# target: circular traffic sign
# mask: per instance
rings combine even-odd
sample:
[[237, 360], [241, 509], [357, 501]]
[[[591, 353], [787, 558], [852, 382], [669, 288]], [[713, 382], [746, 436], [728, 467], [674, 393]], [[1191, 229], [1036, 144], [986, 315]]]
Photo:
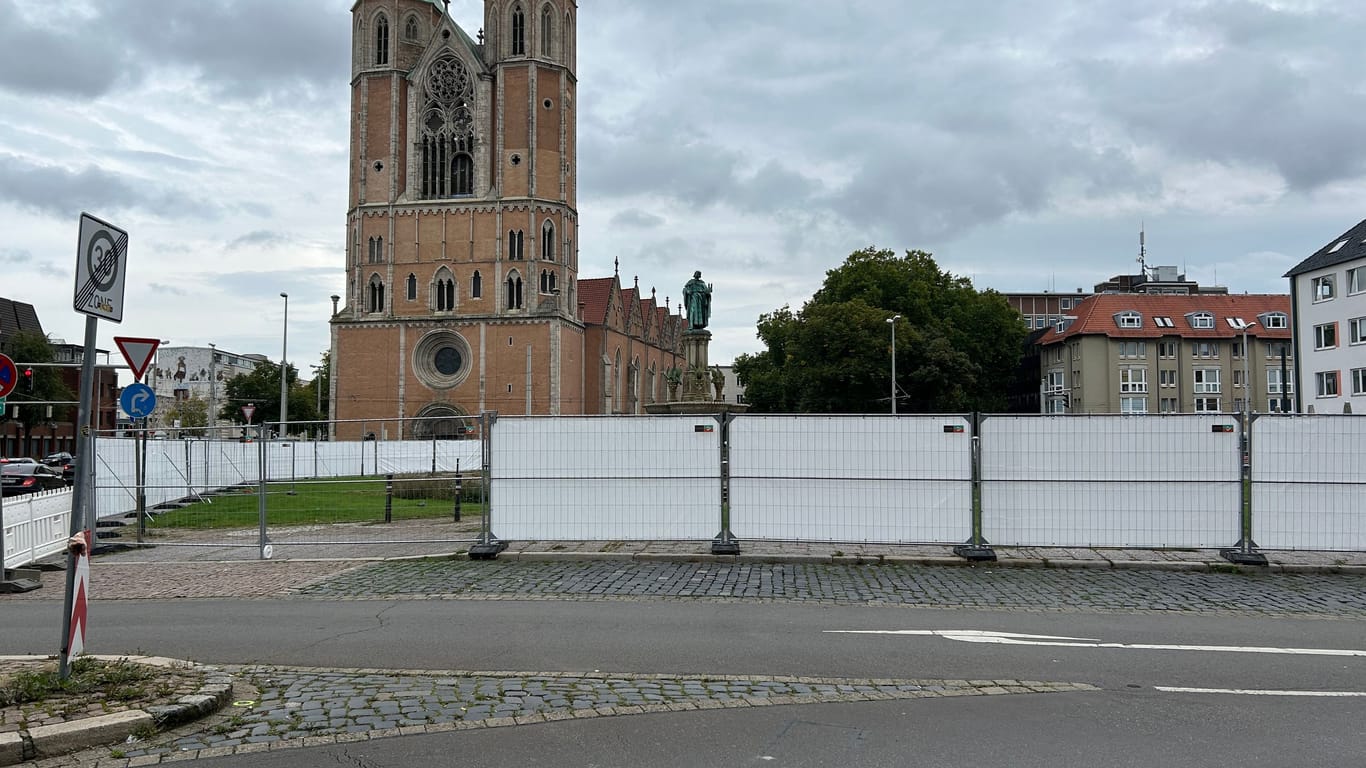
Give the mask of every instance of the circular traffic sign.
[[0, 399], [11, 393], [17, 385], [18, 377], [17, 369], [10, 357], [0, 353]]
[[137, 419], [144, 418], [151, 414], [156, 405], [156, 398], [152, 389], [144, 383], [136, 382], [124, 388], [120, 398], [120, 404], [127, 415], [131, 418]]
[[87, 271], [96, 290], [103, 292], [110, 290], [118, 276], [118, 258], [115, 239], [107, 229], [100, 229], [92, 236], [85, 255]]

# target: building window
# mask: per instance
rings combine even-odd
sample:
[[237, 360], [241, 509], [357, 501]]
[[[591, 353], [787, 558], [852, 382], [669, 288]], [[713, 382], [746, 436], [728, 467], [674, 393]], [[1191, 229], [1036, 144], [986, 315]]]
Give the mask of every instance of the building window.
[[1348, 321], [1349, 331], [1349, 343], [1353, 345], [1366, 343], [1366, 317], [1352, 318]]
[[454, 280], [448, 276], [439, 277], [435, 283], [436, 303], [436, 311], [453, 311], [455, 307], [455, 297]]
[[1154, 324], [1159, 327], [1170, 328], [1174, 328], [1176, 323], [1169, 317], [1164, 316], [1154, 317]]
[[1214, 316], [1206, 312], [1197, 312], [1186, 316], [1191, 328], [1196, 329], [1214, 329]]
[[1177, 357], [1177, 342], [1173, 341], [1160, 341], [1158, 344], [1159, 357], [1171, 359]]
[[523, 306], [523, 284], [520, 275], [514, 271], [507, 277], [506, 284], [507, 309], [521, 309]]
[[557, 278], [555, 272], [548, 270], [542, 270], [540, 276], [540, 293], [549, 294], [557, 292]]
[[1176, 370], [1159, 370], [1159, 383], [1161, 387], [1174, 387], [1177, 385], [1178, 373]]
[[385, 288], [383, 280], [376, 274], [371, 277], [368, 288], [368, 300], [367, 304], [368, 312], [373, 313], [383, 312], [385, 304]]
[[1147, 401], [1146, 397], [1123, 397], [1121, 400], [1121, 414], [1142, 414], [1147, 413]]
[[482, 278], [479, 271], [475, 271], [472, 277], [471, 284], [471, 298], [482, 298]]
[[1316, 397], [1325, 398], [1337, 397], [1339, 393], [1338, 371], [1325, 371], [1316, 373]]
[[1142, 328], [1143, 324], [1141, 314], [1130, 311], [1126, 311], [1113, 316], [1118, 327], [1123, 328]]
[[1195, 407], [1194, 409], [1196, 413], [1218, 413], [1221, 411], [1220, 404], [1220, 398], [1216, 397], [1196, 397], [1194, 403]]
[[1332, 300], [1335, 295], [1335, 275], [1326, 275], [1313, 279], [1313, 301], [1318, 302]]
[[547, 5], [543, 8], [541, 16], [540, 43], [541, 55], [549, 59], [552, 55], [553, 31], [555, 18], [551, 6]]
[[1119, 357], [1124, 358], [1146, 358], [1146, 342], [1140, 341], [1121, 341], [1119, 344]]
[[1290, 343], [1283, 341], [1267, 342], [1267, 357], [1272, 358], [1291, 357], [1292, 352]]
[[1161, 398], [1160, 403], [1160, 412], [1165, 413], [1174, 413], [1178, 411], [1178, 402], [1176, 398]]
[[1191, 342], [1192, 356], [1198, 358], [1216, 358], [1220, 355], [1218, 342], [1199, 341], [1201, 342]]
[[421, 179], [421, 197], [429, 199], [473, 194], [473, 167], [472, 154], [474, 146], [473, 78], [463, 63], [453, 55], [447, 54], [433, 61], [429, 66], [424, 79], [425, 102], [418, 126], [418, 138]]
[[1285, 384], [1284, 391], [1282, 391], [1281, 372], [1279, 369], [1267, 369], [1267, 390], [1268, 394], [1293, 394], [1294, 390], [1294, 382], [1293, 377], [1289, 377]]
[[1366, 267], [1358, 267], [1347, 270], [1347, 293], [1350, 295], [1366, 292]]
[[554, 261], [555, 254], [554, 241], [554, 226], [552, 222], [547, 221], [543, 223], [541, 235], [541, 259], [548, 261]]
[[416, 300], [417, 294], [417, 279], [415, 275], [410, 273], [406, 282], [406, 298], [408, 301], [412, 301]]
[[1242, 340], [1236, 339], [1231, 342], [1231, 355], [1233, 359], [1241, 359], [1246, 356]]
[[375, 64], [379, 66], [387, 65], [389, 57], [388, 53], [389, 45], [389, 24], [385, 15], [381, 14], [377, 17], [375, 28]]
[[1355, 396], [1366, 394], [1366, 368], [1357, 368], [1351, 370], [1352, 386], [1352, 394]]
[[512, 54], [520, 56], [526, 54], [526, 41], [525, 14], [520, 6], [515, 6], [512, 13], [511, 27], [512, 29]]
[[385, 259], [384, 245], [382, 237], [370, 237], [368, 243], [368, 263], [375, 264], [380, 263], [384, 263]]
[[1059, 301], [1059, 306], [1060, 310], [1067, 310], [1072, 308], [1072, 299], [1068, 298], [1061, 298]]
[[1262, 314], [1259, 318], [1259, 322], [1267, 329], [1283, 329], [1288, 328], [1288, 316], [1284, 313], [1275, 312]]
[[1220, 368], [1195, 368], [1193, 372], [1193, 392], [1201, 394], [1216, 394], [1221, 392], [1220, 381]]
[[[1120, 393], [1147, 393], [1146, 372], [1145, 368], [1130, 367], [1120, 369]], [[1144, 411], [1146, 413], [1146, 405]]]
[[1320, 325], [1314, 326], [1315, 342], [1315, 349], [1320, 350], [1329, 349], [1337, 347], [1337, 323], [1333, 322]]
[[1245, 382], [1243, 380], [1243, 370], [1235, 368], [1233, 371], [1232, 382], [1234, 388], [1240, 388], [1245, 386]]
[[417, 17], [410, 16], [407, 20], [405, 28], [405, 38], [410, 41], [416, 41], [419, 35]]
[[524, 242], [524, 234], [522, 230], [513, 230], [508, 232], [508, 260], [524, 260], [524, 252], [523, 248]]

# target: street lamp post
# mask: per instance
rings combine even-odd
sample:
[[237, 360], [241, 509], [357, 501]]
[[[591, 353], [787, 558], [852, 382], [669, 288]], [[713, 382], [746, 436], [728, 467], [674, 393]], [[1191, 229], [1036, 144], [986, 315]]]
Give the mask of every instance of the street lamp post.
[[209, 343], [210, 357], [209, 382], [210, 386], [208, 414], [206, 419], [207, 437], [212, 440], [216, 435], [217, 412], [216, 407], [216, 366], [217, 356], [215, 343]]
[[282, 337], [281, 380], [280, 384], [281, 394], [280, 417], [280, 438], [286, 437], [287, 433], [288, 416], [287, 411], [287, 341], [288, 319], [288, 295], [285, 291], [279, 294], [284, 300], [284, 319]]
[[885, 321], [891, 326], [891, 411], [892, 415], [897, 415], [897, 394], [896, 371], [896, 355], [895, 324], [897, 320], [902, 319], [898, 313]]

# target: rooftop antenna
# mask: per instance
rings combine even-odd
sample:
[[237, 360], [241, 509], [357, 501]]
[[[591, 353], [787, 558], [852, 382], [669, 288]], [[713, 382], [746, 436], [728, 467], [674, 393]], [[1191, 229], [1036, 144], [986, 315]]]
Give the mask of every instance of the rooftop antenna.
[[1145, 224], [1141, 222], [1139, 238], [1140, 249], [1137, 259], [1140, 265], [1141, 274], [1146, 277], [1146, 255], [1145, 232]]

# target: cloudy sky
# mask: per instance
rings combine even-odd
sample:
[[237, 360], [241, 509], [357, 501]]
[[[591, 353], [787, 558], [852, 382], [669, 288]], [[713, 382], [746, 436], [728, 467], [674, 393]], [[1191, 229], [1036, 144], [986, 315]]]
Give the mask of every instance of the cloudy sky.
[[[694, 268], [714, 283], [712, 360], [758, 350], [753, 328], [759, 315], [787, 304], [798, 308], [849, 253], [864, 246], [932, 251], [943, 268], [999, 291], [1072, 290], [1136, 268], [1139, 226], [1146, 227], [1149, 265], [1178, 265], [1193, 279], [1249, 293], [1288, 292], [1284, 271], [1366, 216], [1366, 80], [1359, 55], [1366, 24], [1356, 0], [1010, 0], [710, 0], [695, 3], [581, 0], [579, 11], [579, 193], [581, 278], [609, 276], [618, 258], [623, 282], [677, 300]], [[343, 289], [351, 0], [0, 0], [0, 296], [35, 304], [48, 334], [79, 343], [85, 320], [71, 309], [79, 213], [87, 211], [131, 231], [124, 322], [100, 322], [100, 344], [111, 351], [115, 334], [279, 356], [284, 308], [279, 292], [289, 292], [289, 357], [306, 372], [328, 345], [329, 296]], [[473, 36], [481, 26], [482, 2], [453, 0], [450, 14]]]

